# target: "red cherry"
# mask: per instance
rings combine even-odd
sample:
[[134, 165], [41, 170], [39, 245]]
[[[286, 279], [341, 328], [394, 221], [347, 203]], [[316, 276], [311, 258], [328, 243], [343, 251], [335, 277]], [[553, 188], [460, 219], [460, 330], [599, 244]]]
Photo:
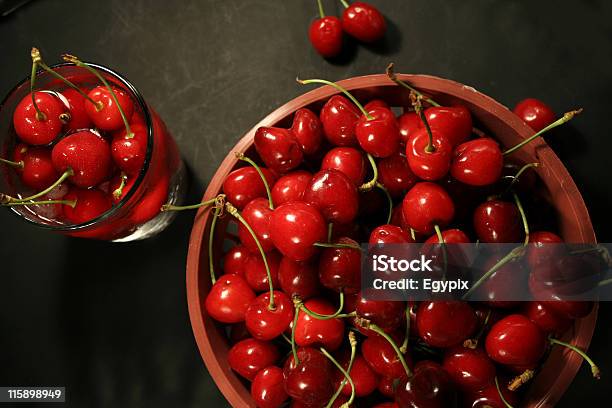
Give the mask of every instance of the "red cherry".
[[93, 124], [85, 109], [85, 103], [86, 99], [78, 92], [75, 89], [69, 88], [61, 92], [67, 101], [69, 106], [70, 120], [65, 125], [65, 130], [72, 131], [92, 128]]
[[71, 168], [74, 173], [69, 179], [74, 185], [84, 188], [92, 187], [104, 181], [109, 175], [111, 168], [111, 153], [108, 143], [101, 137], [89, 131], [79, 131], [65, 137], [55, 144], [52, 150], [52, 160], [55, 167], [59, 172], [64, 172]]
[[[476, 290], [476, 298], [479, 300], [486, 300], [490, 306], [502, 308], [510, 308], [520, 305], [519, 301], [511, 300], [524, 291], [527, 279], [526, 270], [521, 262], [509, 262], [501, 266], [486, 279]], [[503, 254], [492, 254], [482, 263], [482, 273], [489, 271], [501, 260]]]
[[493, 325], [486, 338], [485, 345], [489, 357], [498, 363], [508, 365], [515, 365], [526, 366], [538, 362], [545, 352], [547, 344], [545, 336], [538, 326], [526, 317], [518, 314], [514, 314], [505, 317]]
[[360, 292], [357, 298], [355, 309], [358, 317], [363, 318], [389, 332], [399, 328], [406, 319], [405, 314], [406, 306], [405, 302], [397, 301], [371, 300], [364, 293]]
[[445, 408], [455, 406], [454, 402], [455, 398], [453, 385], [449, 376], [446, 372], [439, 364], [432, 361], [424, 360], [416, 364], [413, 375], [409, 378], [404, 377], [400, 382], [396, 390], [396, 403], [401, 407]]
[[[231, 172], [227, 177], [223, 184], [223, 192], [227, 195], [227, 200], [233, 204], [237, 209], [242, 209], [252, 200], [259, 197], [267, 197], [265, 186], [258, 173], [254, 167], [249, 166], [240, 168]], [[276, 177], [268, 169], [259, 167], [270, 186], [274, 184]]]
[[[499, 393], [495, 384], [490, 384], [482, 390], [466, 394], [465, 399], [465, 408], [506, 408], [507, 406], [500, 398]], [[500, 389], [504, 398], [510, 405], [515, 407], [518, 406], [518, 398], [515, 392], [510, 391], [500, 383]]]
[[390, 244], [413, 243], [414, 241], [411, 237], [409, 233], [404, 230], [400, 227], [393, 225], [385, 224], [387, 225], [381, 225], [374, 229], [370, 235], [369, 244], [373, 245], [380, 244]]
[[[344, 336], [344, 322], [338, 318], [333, 318], [324, 320], [313, 317], [309, 315], [301, 309], [298, 313], [297, 324], [295, 330], [295, 341], [297, 345], [302, 347], [309, 346], [321, 346], [330, 351], [338, 349], [342, 343]], [[304, 301], [304, 306], [309, 310], [322, 315], [330, 315], [336, 312], [336, 308], [326, 300], [319, 298], [312, 298]]]
[[[370, 335], [363, 340], [362, 345], [362, 354], [364, 358], [373, 370], [379, 375], [395, 379], [405, 377], [406, 372], [394, 349], [386, 339], [378, 335]], [[409, 367], [412, 365], [409, 353], [404, 356]]]
[[409, 139], [414, 133], [423, 128], [422, 120], [415, 112], [411, 111], [404, 113], [398, 117], [398, 125], [400, 133], [401, 143], [406, 144]]
[[255, 338], [261, 340], [271, 340], [281, 335], [289, 326], [293, 319], [294, 313], [293, 303], [285, 293], [278, 291], [274, 291], [274, 309], [270, 309], [270, 293], [268, 292], [262, 294], [252, 301], [245, 313], [245, 324], [250, 334]]
[[24, 153], [17, 154], [13, 157], [15, 162], [23, 161], [23, 168], [19, 169], [20, 178], [24, 185], [38, 191], [45, 189], [54, 183], [60, 176], [53, 165], [51, 157], [51, 151], [46, 148], [38, 147], [26, 148]]
[[426, 129], [423, 128], [413, 134], [408, 141], [406, 147], [406, 159], [413, 173], [418, 177], [424, 180], [434, 181], [440, 179], [446, 175], [450, 167], [452, 147], [445, 135], [436, 129], [432, 129], [432, 139], [433, 151], [428, 151], [429, 145], [429, 137]]
[[[255, 198], [245, 206], [242, 212], [242, 216], [249, 226], [251, 227], [265, 252], [270, 251], [274, 246], [271, 240], [270, 233], [270, 219], [273, 211], [270, 209], [268, 200], [264, 198]], [[242, 244], [252, 253], [259, 254], [259, 250], [257, 244], [248, 230], [241, 222], [238, 227], [238, 235]]]
[[255, 133], [254, 142], [257, 152], [267, 167], [279, 173], [285, 173], [297, 167], [302, 163], [303, 157], [303, 152], [292, 130], [274, 127], [259, 127]]
[[342, 17], [342, 28], [351, 36], [363, 42], [370, 43], [380, 40], [384, 35], [386, 31], [386, 24], [385, 19], [378, 9], [372, 5], [358, 1], [353, 3], [344, 10]]
[[396, 379], [389, 377], [382, 376], [384, 377], [380, 377], [379, 383], [377, 387], [378, 391], [384, 396], [388, 398], [393, 398], [395, 392], [394, 388]]
[[440, 106], [427, 108], [424, 112], [429, 125], [432, 129], [436, 129], [446, 136], [452, 146], [456, 146], [462, 143], [468, 139], [472, 132], [472, 120], [470, 112], [465, 106], [457, 105], [459, 106], [446, 107]]
[[454, 205], [449, 195], [443, 188], [436, 184], [429, 182], [419, 182], [412, 187], [403, 199], [402, 208], [404, 218], [409, 227], [422, 234], [431, 234], [434, 230], [435, 225], [443, 227], [451, 221], [454, 215]]
[[111, 152], [114, 161], [120, 169], [130, 175], [136, 175], [141, 169], [145, 160], [147, 150], [148, 138], [148, 130], [146, 126], [142, 125], [132, 125], [130, 128], [134, 136], [128, 138], [125, 129], [114, 132], [111, 144]]
[[319, 280], [317, 267], [312, 262], [302, 262], [294, 261], [286, 257], [282, 257], [278, 271], [278, 276], [280, 288], [291, 297], [296, 296], [303, 300], [311, 298], [320, 292]]
[[297, 348], [298, 365], [296, 363], [291, 353], [285, 362], [283, 372], [285, 389], [288, 395], [309, 407], [314, 406], [322, 406], [328, 402], [334, 392], [332, 381], [332, 369], [331, 364], [327, 358], [319, 351], [313, 348], [307, 347]]
[[320, 113], [320, 118], [323, 125], [324, 134], [332, 145], [339, 146], [352, 146], [357, 145], [357, 140], [355, 134], [355, 126], [361, 115], [357, 107], [345, 97], [341, 95], [335, 95], [327, 100]]
[[496, 371], [494, 364], [483, 350], [479, 348], [473, 349], [460, 346], [451, 349], [446, 352], [443, 362], [443, 367], [457, 386], [465, 391], [477, 391], [482, 389], [493, 382], [495, 377]]
[[[116, 204], [123, 200], [127, 193], [132, 189], [134, 184], [137, 179], [136, 177], [128, 177], [122, 189], [121, 186], [123, 179], [121, 174], [118, 174], [110, 180], [109, 188], [107, 190], [111, 197], [113, 204]], [[120, 189], [121, 193], [120, 195], [116, 195], [114, 191]]]
[[[447, 244], [463, 244], [472, 242], [469, 238], [464, 232], [459, 229], [449, 229], [441, 231], [441, 235], [444, 243]], [[425, 241], [425, 244], [439, 244], [441, 243], [437, 234], [432, 236]]]
[[383, 108], [388, 110], [392, 110], [388, 103], [381, 99], [373, 99], [364, 105], [364, 109], [367, 111], [374, 108]]
[[516, 243], [521, 242], [523, 235], [523, 228], [519, 211], [514, 203], [494, 199], [485, 202], [478, 206], [474, 212], [473, 221], [475, 232], [480, 242], [485, 243]]
[[341, 20], [335, 16], [325, 16], [316, 19], [310, 24], [308, 35], [309, 35], [309, 39], [316, 51], [322, 56], [326, 58], [330, 58], [338, 55], [341, 51], [343, 39], [343, 33]]
[[320, 171], [314, 175], [304, 195], [305, 201], [312, 204], [318, 208], [328, 222], [349, 223], [356, 217], [358, 210], [358, 194], [356, 186], [344, 174], [339, 171], [330, 169]]
[[[98, 86], [90, 90], [88, 95], [98, 106], [101, 102], [102, 108], [100, 109], [89, 100], [85, 100], [85, 109], [89, 117], [97, 128], [104, 131], [113, 131], [118, 130], [125, 126], [117, 104], [115, 102], [109, 89], [104, 86]], [[119, 88], [113, 87], [113, 91], [126, 117], [131, 118], [134, 110], [134, 106], [132, 100], [127, 92]]]
[[502, 173], [503, 161], [503, 156], [498, 144], [494, 139], [483, 137], [459, 144], [455, 150], [450, 170], [453, 177], [459, 181], [466, 184], [476, 186], [483, 186], [492, 184], [498, 181]]
[[355, 134], [361, 148], [372, 156], [382, 158], [391, 156], [399, 151], [400, 138], [398, 125], [393, 112], [386, 108], [374, 107], [368, 111], [369, 118], [364, 115], [360, 117], [355, 126]]
[[558, 259], [565, 254], [565, 247], [562, 245], [563, 241], [558, 235], [548, 231], [535, 231], [530, 233], [528, 251], [526, 257], [529, 266], [533, 268], [541, 264], [553, 262], [556, 259]]
[[[142, 224], [156, 217], [160, 212], [161, 206], [168, 201], [169, 185], [170, 180], [168, 175], [163, 175], [153, 186], [149, 185], [144, 196], [139, 200], [130, 216], [130, 220], [136, 225]], [[130, 181], [128, 181], [129, 186]]]
[[51, 94], [44, 92], [34, 92], [36, 104], [44, 117], [39, 118], [30, 94], [26, 95], [20, 102], [15, 109], [13, 113], [13, 124], [15, 131], [20, 139], [24, 142], [30, 145], [46, 145], [54, 141], [62, 129], [63, 124], [60, 119], [60, 115], [65, 113], [65, 108], [59, 99]]
[[[319, 278], [322, 285], [337, 292], [355, 293], [359, 290], [361, 281], [361, 250], [354, 248], [339, 247], [337, 248], [323, 248], [319, 260]], [[349, 238], [343, 237], [336, 241], [340, 244], [358, 246], [357, 242]]]
[[71, 188], [69, 192], [63, 197], [63, 200], [71, 201], [76, 199], [76, 204], [73, 209], [71, 206], [64, 204], [63, 207], [64, 216], [71, 224], [81, 224], [93, 220], [108, 211], [112, 206], [110, 199], [106, 194], [98, 190], [87, 190], [76, 188]]
[[533, 301], [534, 302], [527, 302], [522, 310], [523, 314], [538, 326], [546, 334], [560, 335], [569, 329], [572, 323], [570, 319], [560, 315], [551, 309], [546, 307], [545, 303]]
[[224, 273], [229, 274], [234, 274], [239, 275], [244, 277], [246, 269], [247, 261], [251, 256], [251, 252], [241, 245], [237, 245], [232, 248], [224, 255], [223, 262], [223, 269]]
[[366, 169], [364, 155], [360, 150], [350, 147], [336, 147], [329, 150], [322, 160], [321, 166], [321, 170], [332, 169], [340, 171], [344, 174], [357, 186], [363, 184], [366, 174]]
[[238, 275], [231, 275], [227, 274], [221, 276], [211, 288], [205, 300], [205, 307], [208, 315], [219, 322], [226, 323], [236, 323], [244, 321], [246, 312], [249, 306], [255, 299], [256, 295], [244, 279]]
[[272, 366], [261, 370], [254, 379], [251, 385], [251, 395], [258, 408], [278, 408], [283, 406], [288, 397], [283, 384], [283, 370], [277, 367]]
[[228, 362], [230, 367], [239, 374], [250, 381], [253, 381], [257, 373], [261, 370], [276, 363], [280, 357], [278, 349], [273, 343], [250, 338], [238, 342], [232, 346], [228, 353]]
[[299, 170], [287, 174], [279, 178], [274, 185], [271, 191], [273, 202], [276, 207], [284, 203], [294, 201], [303, 201], [304, 194], [312, 178], [312, 174], [306, 171]]
[[387, 190], [393, 197], [399, 197], [406, 191], [412, 187], [418, 180], [417, 176], [411, 170], [406, 158], [398, 154], [396, 154], [378, 161], [378, 180]]
[[420, 304], [417, 311], [417, 331], [420, 338], [426, 343], [431, 346], [436, 347], [446, 348], [457, 345], [470, 337], [476, 328], [477, 324], [477, 319], [474, 310], [466, 302], [456, 301], [427, 301]]
[[[248, 284], [256, 292], [261, 292], [269, 290], [269, 286], [268, 277], [264, 262], [259, 253], [254, 253], [245, 260], [245, 267], [244, 276]], [[281, 257], [276, 251], [272, 251], [266, 254], [266, 258], [272, 279], [272, 283], [273, 287], [278, 287], [279, 284], [278, 273]]]
[[529, 98], [519, 102], [512, 111], [536, 132], [541, 130], [555, 121], [555, 115], [552, 109], [546, 103], [534, 98]]
[[323, 139], [323, 126], [318, 116], [312, 111], [306, 108], [301, 108], [295, 112], [291, 129], [301, 148], [304, 154], [308, 155], [312, 155], [318, 152], [321, 146]]
[[317, 252], [317, 248], [313, 245], [318, 242], [322, 242], [326, 239], [327, 230], [324, 218], [314, 206], [303, 202], [292, 202], [283, 204], [275, 209], [272, 214], [270, 221], [270, 232], [272, 241], [277, 249], [285, 256], [293, 260], [300, 261], [307, 260]]
[[[355, 396], [359, 398], [367, 396], [371, 394], [376, 390], [379, 380], [377, 375], [370, 367], [364, 358], [360, 355], [356, 355], [349, 373], [355, 388]], [[336, 387], [345, 379], [344, 375], [337, 370], [334, 383]], [[347, 382], [342, 390], [342, 394], [346, 396], [350, 396], [352, 391], [351, 385]], [[343, 359], [341, 359], [340, 363], [345, 370], [348, 369], [349, 361], [348, 356], [345, 355]]]

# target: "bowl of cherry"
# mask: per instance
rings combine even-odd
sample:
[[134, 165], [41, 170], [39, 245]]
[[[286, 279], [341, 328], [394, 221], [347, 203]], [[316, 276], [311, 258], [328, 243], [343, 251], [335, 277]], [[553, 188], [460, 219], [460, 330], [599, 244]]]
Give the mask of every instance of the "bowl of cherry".
[[[297, 81], [303, 85], [323, 84], [280, 107], [247, 132], [221, 164], [200, 203], [183, 208], [198, 208], [191, 236], [187, 266], [187, 288], [190, 319], [200, 353], [215, 382], [232, 407], [247, 407], [464, 407], [554, 406], [586, 359], [597, 377], [600, 371], [585, 353], [596, 324], [597, 306], [594, 302], [465, 302], [456, 300], [411, 302], [372, 300], [361, 286], [360, 244], [431, 242], [436, 244], [483, 243], [596, 243], [586, 206], [565, 167], [540, 136], [573, 118], [579, 111], [571, 111], [558, 118], [540, 100], [525, 100], [514, 113], [490, 97], [457, 82], [432, 76], [395, 74], [390, 66], [385, 74], [351, 78], [335, 83], [317, 79]], [[536, 262], [531, 253], [519, 262]]]
[[63, 55], [64, 63], [48, 67], [35, 47], [32, 51], [32, 73], [7, 95], [0, 106], [0, 170], [0, 205], [7, 207], [23, 219], [42, 228], [72, 236], [114, 241], [128, 241], [150, 237], [162, 231], [173, 219], [174, 213], [161, 211], [164, 204], [173, 204], [181, 199], [185, 186], [185, 172], [177, 147], [165, 125], [134, 86], [121, 75], [103, 66], [83, 62], [71, 55]]

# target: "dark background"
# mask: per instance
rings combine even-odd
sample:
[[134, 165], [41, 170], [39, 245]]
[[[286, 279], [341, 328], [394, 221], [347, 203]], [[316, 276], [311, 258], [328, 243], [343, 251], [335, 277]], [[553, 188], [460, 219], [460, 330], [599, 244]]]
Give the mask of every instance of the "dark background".
[[[379, 73], [393, 60], [398, 72], [435, 74], [469, 84], [510, 106], [526, 96], [544, 99], [559, 112], [582, 105], [586, 110], [569, 128], [548, 139], [573, 176], [588, 205], [600, 242], [612, 241], [609, 212], [612, 205], [610, 175], [612, 91], [612, 2], [597, 0], [544, 2], [499, 0], [465, 1], [372, 0], [390, 20], [385, 44], [375, 47], [352, 46], [340, 61], [328, 63], [313, 52], [306, 37], [307, 26], [317, 13], [315, 0], [119, 1], [36, 0], [0, 21], [1, 95], [30, 73], [29, 47], [38, 45], [49, 63], [57, 62], [60, 53], [68, 51], [84, 59], [106, 65], [125, 74], [161, 114], [179, 144], [193, 176], [189, 199], [197, 201], [221, 160], [242, 134], [275, 108], [306, 90], [294, 82], [296, 74], [336, 80], [362, 74]], [[39, 231], [5, 211], [0, 211], [0, 385], [66, 385], [72, 407], [194, 407], [227, 405], [212, 382], [199, 355], [188, 320], [185, 292], [185, 261], [193, 213], [183, 213], [162, 235], [144, 242], [118, 244], [72, 239]], [[599, 405], [610, 392], [612, 328], [612, 308], [605, 303], [590, 351], [600, 363], [604, 378], [598, 383], [591, 379], [588, 368], [583, 367], [559, 406]], [[324, 0], [328, 14], [335, 13], [340, 3]]]

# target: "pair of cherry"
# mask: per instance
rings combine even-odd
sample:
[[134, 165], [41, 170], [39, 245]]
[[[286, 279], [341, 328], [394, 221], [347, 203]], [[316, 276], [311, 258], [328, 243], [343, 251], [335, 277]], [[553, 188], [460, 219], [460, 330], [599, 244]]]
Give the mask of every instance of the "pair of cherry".
[[346, 0], [341, 0], [344, 10], [341, 19], [335, 16], [326, 16], [322, 4], [322, 0], [317, 0], [319, 9], [319, 18], [315, 19], [311, 24], [308, 31], [308, 36], [311, 43], [317, 52], [322, 56], [326, 58], [331, 58], [336, 56], [341, 53], [345, 32], [354, 38], [365, 43], [373, 43], [381, 39], [384, 35], [386, 31], [386, 23], [384, 17], [377, 8], [372, 5], [365, 2], [357, 1], [349, 5]]

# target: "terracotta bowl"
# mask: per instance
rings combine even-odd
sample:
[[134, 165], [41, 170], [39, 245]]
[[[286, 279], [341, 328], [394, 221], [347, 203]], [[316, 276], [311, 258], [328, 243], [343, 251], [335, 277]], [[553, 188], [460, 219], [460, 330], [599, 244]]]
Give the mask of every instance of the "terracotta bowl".
[[[235, 407], [255, 407], [248, 388], [230, 368], [227, 362], [227, 354], [230, 346], [225, 329], [207, 316], [203, 303], [210, 286], [208, 251], [208, 237], [211, 212], [201, 209], [196, 215], [190, 241], [187, 265], [187, 289], [189, 312], [194, 334], [202, 357], [213, 379], [230, 404]], [[539, 139], [514, 154], [515, 158], [524, 162], [538, 161], [542, 164], [537, 171], [547, 189], [545, 193], [556, 208], [560, 233], [567, 242], [594, 243], [596, 239], [585, 204], [575, 184], [563, 164], [543, 140]], [[470, 87], [450, 80], [424, 75], [400, 75], [401, 78], [444, 104], [460, 103], [468, 107], [477, 121], [505, 146], [511, 146], [533, 134], [532, 130], [502, 104]], [[203, 199], [207, 200], [219, 194], [225, 177], [238, 165], [234, 152], [247, 152], [254, 155], [253, 140], [256, 129], [261, 126], [290, 126], [292, 115], [298, 108], [309, 107], [318, 111], [325, 101], [338, 92], [327, 85], [303, 94], [275, 110], [245, 134], [223, 161], [210, 183]], [[532, 383], [521, 405], [529, 407], [547, 407], [555, 405], [572, 381], [583, 361], [576, 353], [565, 352], [560, 348], [555, 348]], [[388, 79], [386, 75], [370, 75], [343, 80], [339, 83], [361, 100], [376, 98], [383, 99], [393, 107], [410, 107], [408, 92]], [[596, 323], [597, 307], [589, 316], [576, 322], [564, 338], [582, 348], [588, 348]], [[222, 245], [227, 233], [222, 222], [216, 229], [214, 254], [216, 263], [222, 256]]]

